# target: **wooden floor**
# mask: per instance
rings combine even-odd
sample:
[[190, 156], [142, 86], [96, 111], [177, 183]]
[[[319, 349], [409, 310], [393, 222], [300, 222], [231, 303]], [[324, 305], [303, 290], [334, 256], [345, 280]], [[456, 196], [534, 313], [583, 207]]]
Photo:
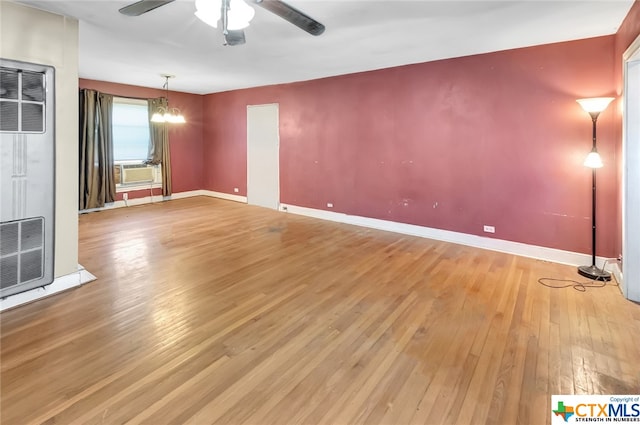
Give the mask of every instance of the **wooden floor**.
[[80, 219], [80, 262], [99, 279], [75, 290], [1, 313], [1, 424], [63, 424], [211, 424], [549, 424], [552, 394], [615, 394], [640, 392], [640, 306], [625, 300], [615, 285], [579, 292], [572, 289], [549, 289], [536, 282], [539, 277], [576, 278], [575, 268], [499, 253], [312, 219], [216, 199], [200, 197], [82, 215]]

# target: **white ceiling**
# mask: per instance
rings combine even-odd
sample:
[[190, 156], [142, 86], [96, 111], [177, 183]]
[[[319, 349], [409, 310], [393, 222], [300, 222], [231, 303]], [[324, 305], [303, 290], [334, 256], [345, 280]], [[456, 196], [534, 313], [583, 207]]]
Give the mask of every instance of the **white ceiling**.
[[138, 17], [122, 16], [117, 10], [133, 1], [123, 0], [23, 0], [24, 4], [76, 18], [80, 21], [80, 77], [157, 88], [163, 85], [162, 73], [177, 75], [169, 84], [172, 90], [201, 94], [304, 80], [521, 47], [606, 35], [615, 33], [632, 5], [634, 0], [568, 1], [541, 0], [533, 1], [474, 1], [322, 0], [291, 0], [287, 2], [326, 25], [324, 35], [314, 37], [258, 6], [250, 27], [245, 30], [247, 43], [240, 46], [224, 47], [220, 30], [208, 26], [194, 17], [194, 0], [180, 0]]

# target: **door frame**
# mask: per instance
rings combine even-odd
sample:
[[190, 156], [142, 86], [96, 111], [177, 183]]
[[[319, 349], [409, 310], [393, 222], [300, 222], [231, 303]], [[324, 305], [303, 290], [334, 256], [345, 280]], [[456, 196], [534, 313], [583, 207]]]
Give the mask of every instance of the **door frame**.
[[622, 58], [623, 78], [623, 108], [622, 121], [623, 125], [622, 140], [622, 255], [623, 253], [621, 291], [626, 298], [635, 301], [640, 301], [640, 263], [628, 260], [632, 258], [640, 258], [640, 216], [638, 212], [640, 208], [640, 179], [640, 161], [629, 160], [633, 158], [640, 158], [640, 123], [636, 120], [629, 119], [631, 115], [640, 116], [640, 37], [639, 35], [624, 53]]

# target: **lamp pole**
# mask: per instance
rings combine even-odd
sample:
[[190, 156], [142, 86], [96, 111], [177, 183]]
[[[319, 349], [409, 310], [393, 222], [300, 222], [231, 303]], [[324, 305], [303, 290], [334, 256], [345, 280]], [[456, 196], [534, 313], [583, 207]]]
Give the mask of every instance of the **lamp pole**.
[[613, 98], [591, 98], [587, 99], [578, 99], [577, 102], [582, 106], [585, 111], [589, 113], [592, 119], [592, 150], [584, 161], [584, 165], [592, 169], [592, 261], [590, 266], [581, 266], [577, 268], [579, 274], [590, 279], [597, 280], [607, 281], [611, 279], [611, 274], [605, 271], [604, 268], [600, 269], [596, 266], [596, 169], [603, 166], [602, 160], [597, 151], [596, 144], [596, 125], [599, 114], [606, 108]]
[[[592, 170], [592, 260], [591, 267], [596, 269], [595, 257], [596, 259], [596, 170], [595, 166]], [[592, 119], [592, 152], [596, 150], [596, 123], [599, 113], [591, 113]]]

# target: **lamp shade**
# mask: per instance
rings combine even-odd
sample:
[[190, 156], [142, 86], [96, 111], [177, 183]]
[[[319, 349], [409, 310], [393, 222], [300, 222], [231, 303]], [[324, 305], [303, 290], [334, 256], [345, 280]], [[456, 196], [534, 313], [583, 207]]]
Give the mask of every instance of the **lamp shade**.
[[603, 167], [603, 163], [601, 158], [597, 150], [593, 149], [587, 156], [584, 161], [583, 165], [590, 168], [601, 168]]
[[157, 111], [152, 116], [150, 121], [152, 122], [159, 123], [165, 122], [163, 114]]
[[577, 99], [577, 101], [584, 110], [589, 113], [599, 113], [605, 110], [607, 107], [614, 99], [613, 97], [598, 97], [596, 98], [589, 98]]
[[176, 124], [181, 124], [186, 122], [184, 116], [181, 114], [176, 110], [172, 110], [172, 111], [165, 114], [164, 118], [166, 122]]
[[150, 121], [156, 123], [164, 123], [179, 124], [186, 123], [184, 116], [180, 113], [179, 109], [175, 108], [168, 109], [163, 107], [159, 107], [157, 111], [151, 117]]

